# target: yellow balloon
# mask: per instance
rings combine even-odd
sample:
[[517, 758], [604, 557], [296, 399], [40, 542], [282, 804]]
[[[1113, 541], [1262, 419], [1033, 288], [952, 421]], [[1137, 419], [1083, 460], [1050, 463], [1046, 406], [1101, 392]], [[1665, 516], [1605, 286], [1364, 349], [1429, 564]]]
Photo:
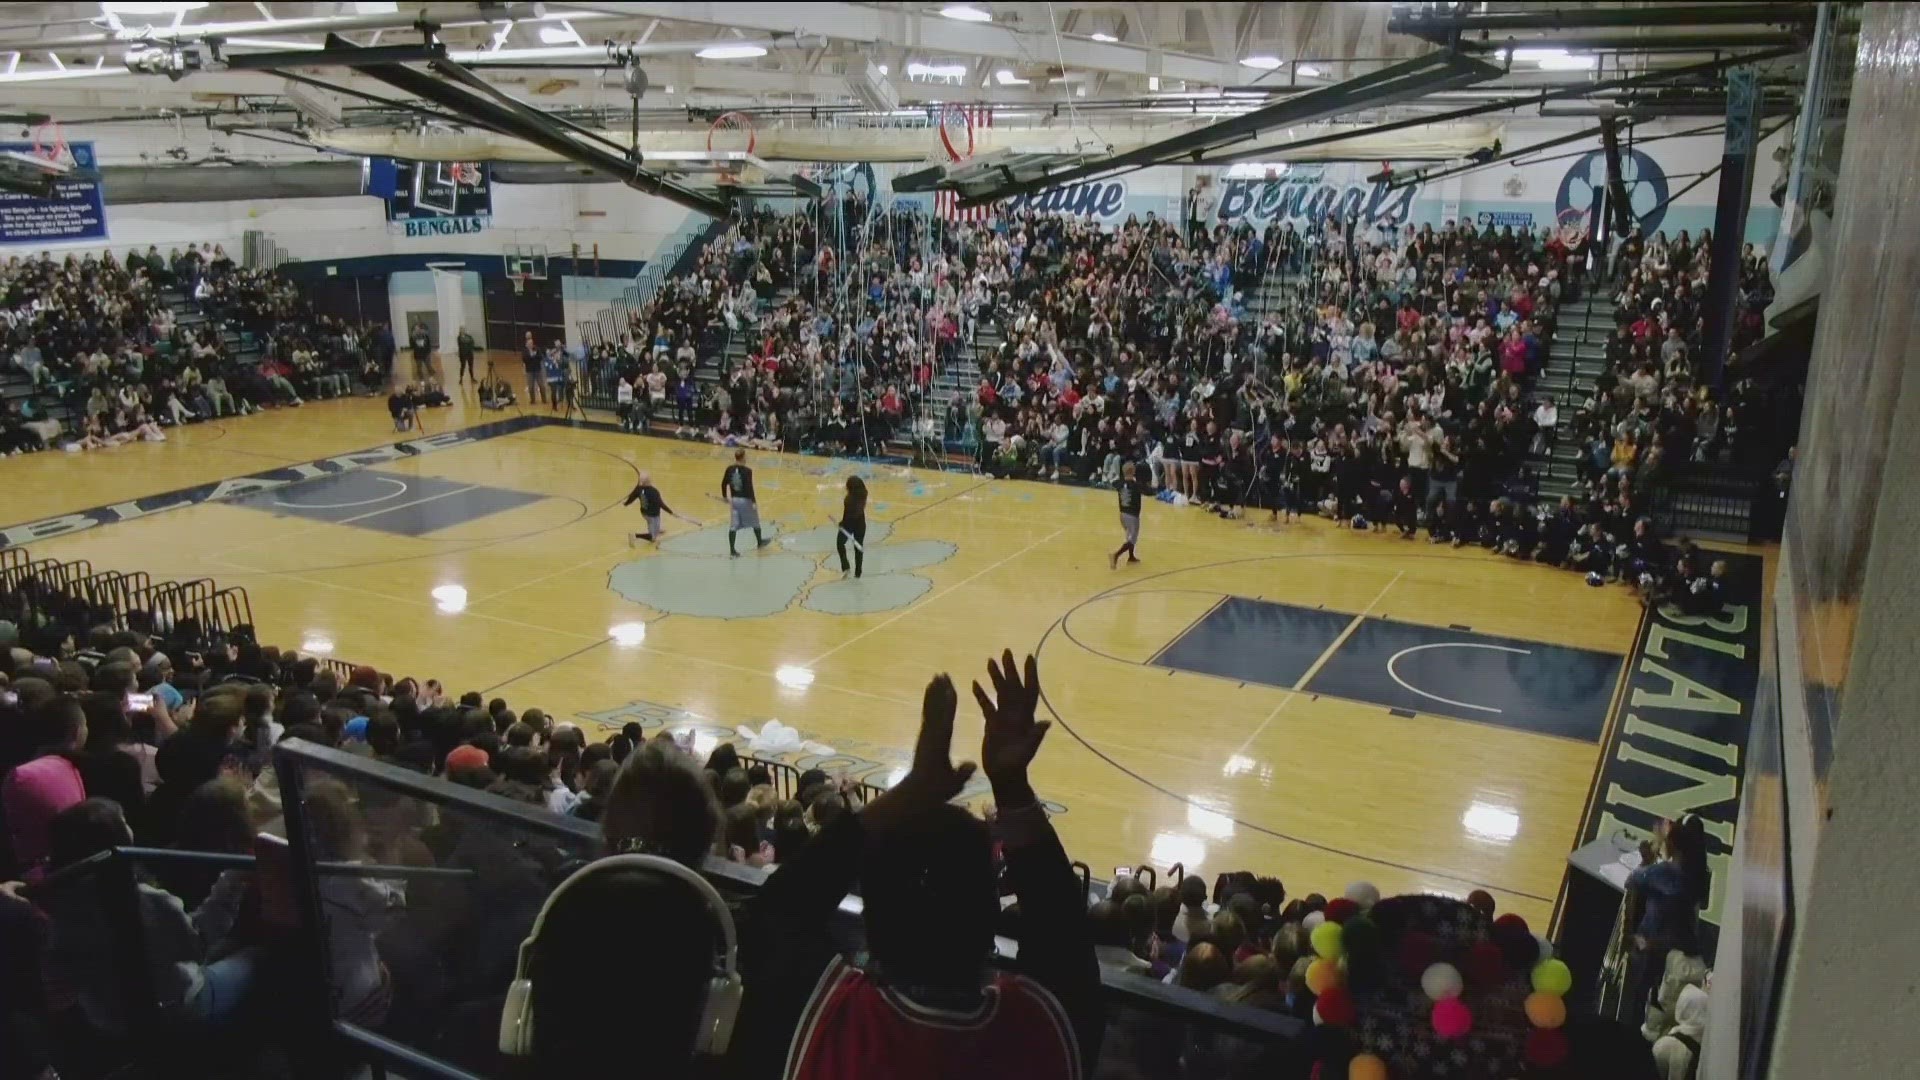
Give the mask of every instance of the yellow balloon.
[[1322, 994], [1330, 987], [1340, 985], [1341, 976], [1338, 964], [1334, 961], [1322, 958], [1313, 961], [1308, 967], [1305, 978], [1308, 988], [1316, 997]]
[[1311, 943], [1316, 954], [1323, 958], [1332, 959], [1338, 958], [1342, 952], [1342, 928], [1340, 924], [1329, 921], [1323, 923], [1314, 929], [1311, 935]]
[[1350, 1060], [1348, 1080], [1387, 1080], [1388, 1075], [1387, 1066], [1383, 1059], [1370, 1053], [1360, 1053]]

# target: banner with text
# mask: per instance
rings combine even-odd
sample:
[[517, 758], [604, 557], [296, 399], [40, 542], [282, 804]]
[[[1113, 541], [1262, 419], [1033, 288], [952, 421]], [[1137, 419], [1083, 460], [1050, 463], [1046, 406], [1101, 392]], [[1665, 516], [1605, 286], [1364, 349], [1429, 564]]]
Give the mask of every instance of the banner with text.
[[[108, 234], [102, 187], [95, 171], [94, 145], [90, 141], [69, 144], [72, 170], [87, 176], [56, 180], [51, 198], [15, 192], [0, 192], [0, 245], [25, 245], [107, 239]], [[0, 153], [22, 157], [37, 157], [36, 145], [25, 142], [0, 142]]]

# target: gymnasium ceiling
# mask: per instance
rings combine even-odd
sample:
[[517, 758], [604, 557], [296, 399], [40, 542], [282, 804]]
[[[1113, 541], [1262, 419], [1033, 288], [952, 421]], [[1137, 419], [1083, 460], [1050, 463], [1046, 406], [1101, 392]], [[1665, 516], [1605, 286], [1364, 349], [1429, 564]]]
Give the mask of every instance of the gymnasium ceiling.
[[[297, 54], [319, 50], [330, 32], [359, 47], [421, 43], [420, 22], [434, 24], [452, 56], [540, 107], [629, 109], [630, 97], [606, 43], [629, 48], [651, 84], [640, 104], [647, 126], [732, 108], [873, 107], [872, 79], [879, 76], [904, 111], [950, 101], [1000, 106], [1007, 124], [1049, 124], [1080, 108], [1103, 112], [1103, 122], [1156, 124], [1173, 114], [1244, 109], [1265, 96], [1333, 84], [1439, 48], [1448, 35], [1407, 21], [1452, 13], [1495, 26], [1465, 31], [1465, 46], [1504, 66], [1500, 42], [1566, 51], [1518, 56], [1501, 78], [1392, 106], [1394, 114], [1700, 61], [1805, 36], [1813, 5], [1268, 3], [540, 3], [265, 3], [10, 3], [0, 8], [0, 111], [45, 112], [69, 123], [185, 112], [261, 110], [284, 101], [284, 70], [393, 98], [391, 88], [341, 68], [299, 64]], [[145, 53], [151, 65], [177, 53], [203, 66], [182, 78], [128, 73], [128, 59]], [[232, 70], [265, 53], [288, 59], [276, 70]], [[1772, 73], [1789, 82], [1793, 59], [1774, 61]], [[728, 60], [701, 58], [719, 52], [765, 52]]]

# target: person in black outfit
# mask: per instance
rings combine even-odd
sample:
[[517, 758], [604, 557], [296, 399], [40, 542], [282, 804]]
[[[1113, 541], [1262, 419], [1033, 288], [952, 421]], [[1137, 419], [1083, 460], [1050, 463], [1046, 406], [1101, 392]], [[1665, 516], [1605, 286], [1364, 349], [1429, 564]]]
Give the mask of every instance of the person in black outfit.
[[410, 344], [416, 379], [423, 381], [436, 379], [437, 375], [431, 364], [431, 336], [423, 323], [416, 322], [410, 336]]
[[474, 365], [476, 353], [475, 340], [464, 326], [459, 331], [456, 341], [458, 364], [458, 382], [463, 385], [468, 377], [474, 374]]
[[647, 526], [647, 531], [633, 534], [631, 538], [656, 543], [665, 535], [661, 515], [674, 513], [666, 504], [658, 488], [652, 484], [650, 473], [642, 471], [639, 476], [637, 485], [623, 502], [623, 506], [639, 501], [641, 505], [643, 518]]
[[543, 376], [544, 353], [537, 347], [532, 333], [528, 332], [523, 343], [522, 358], [529, 403], [537, 403], [542, 400], [542, 394], [545, 384]]
[[856, 475], [847, 479], [842, 515], [837, 528], [836, 548], [843, 575], [849, 572], [847, 549], [850, 540], [855, 550], [850, 574], [856, 579], [862, 576], [864, 560], [864, 544], [866, 536], [866, 506], [868, 494], [864, 481]]
[[1121, 554], [1125, 554], [1129, 564], [1136, 564], [1140, 562], [1135, 553], [1139, 532], [1142, 501], [1142, 490], [1136, 479], [1136, 466], [1131, 461], [1122, 465], [1120, 481], [1117, 486], [1118, 505], [1123, 534], [1123, 544], [1110, 555], [1110, 568], [1117, 568]]
[[1416, 535], [1420, 511], [1420, 501], [1410, 477], [1403, 477], [1393, 497], [1392, 504], [1394, 521], [1403, 540], [1412, 540]]
[[733, 462], [723, 474], [722, 497], [728, 500], [730, 508], [730, 525], [728, 533], [729, 552], [731, 557], [738, 557], [735, 539], [738, 529], [752, 528], [758, 548], [764, 548], [769, 542], [762, 533], [755, 499], [752, 470], [744, 464], [745, 451], [736, 449]]

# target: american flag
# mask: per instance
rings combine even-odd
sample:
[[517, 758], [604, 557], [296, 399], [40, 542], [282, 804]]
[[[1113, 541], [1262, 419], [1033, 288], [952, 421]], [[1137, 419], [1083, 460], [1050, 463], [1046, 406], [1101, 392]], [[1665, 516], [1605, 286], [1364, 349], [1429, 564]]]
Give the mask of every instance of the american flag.
[[[993, 213], [993, 207], [986, 205], [963, 209], [958, 206], [959, 198], [956, 193], [943, 189], [936, 191], [936, 215], [943, 220], [985, 223]], [[993, 127], [993, 109], [989, 106], [960, 106], [953, 110], [962, 114], [969, 119], [975, 132]], [[970, 155], [967, 136], [964, 131], [949, 130], [949, 137], [957, 150]], [[944, 144], [940, 152], [945, 153]]]

